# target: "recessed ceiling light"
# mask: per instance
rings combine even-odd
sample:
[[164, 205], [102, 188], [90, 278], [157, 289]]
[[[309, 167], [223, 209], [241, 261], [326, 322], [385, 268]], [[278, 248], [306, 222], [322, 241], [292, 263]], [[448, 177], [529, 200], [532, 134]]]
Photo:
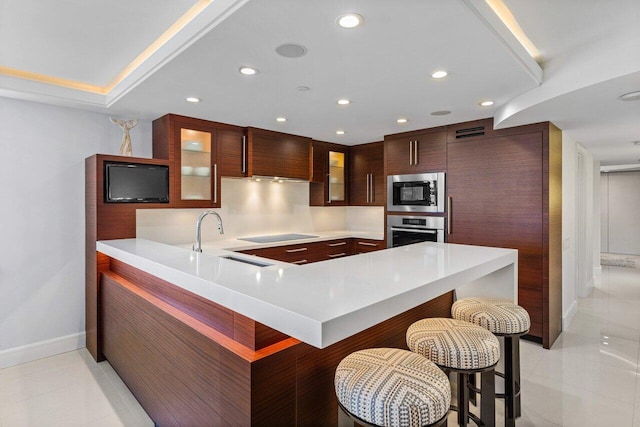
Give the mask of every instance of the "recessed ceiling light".
[[398, 118], [397, 121], [397, 123], [402, 124], [404, 124], [408, 122], [408, 119], [404, 118]]
[[619, 99], [623, 101], [635, 101], [640, 100], [640, 91], [636, 91], [628, 93], [627, 93], [620, 96]]
[[446, 115], [451, 114], [451, 111], [449, 110], [438, 110], [440, 111], [436, 111], [429, 113], [433, 116], [442, 116]]
[[278, 122], [285, 122], [288, 120], [284, 117], [277, 117], [276, 120]]
[[344, 135], [346, 132], [343, 130], [337, 130], [336, 133], [338, 135]]
[[192, 103], [197, 103], [201, 101], [199, 98], [195, 97], [189, 97], [185, 98], [186, 101]]
[[433, 73], [432, 73], [431, 77], [435, 79], [441, 79], [447, 76], [448, 74], [448, 72], [443, 70], [440, 70]]
[[347, 105], [351, 103], [352, 102], [348, 99], [340, 99], [336, 102], [340, 105]]
[[354, 13], [348, 13], [350, 14], [341, 15], [337, 21], [339, 26], [346, 29], [349, 29], [357, 27], [363, 22], [363, 18], [361, 15]]
[[257, 73], [257, 69], [250, 67], [242, 66], [239, 70], [241, 74], [249, 76], [254, 75]]
[[485, 100], [487, 101], [483, 101], [478, 105], [485, 107], [494, 105], [494, 101], [490, 100]]
[[310, 87], [306, 86], [298, 86], [296, 89], [299, 91], [304, 92], [309, 91], [310, 89]]

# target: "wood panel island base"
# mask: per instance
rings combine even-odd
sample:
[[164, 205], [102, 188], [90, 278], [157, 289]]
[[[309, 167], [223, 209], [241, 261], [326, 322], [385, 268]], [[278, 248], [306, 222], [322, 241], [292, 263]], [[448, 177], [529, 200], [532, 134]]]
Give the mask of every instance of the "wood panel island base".
[[99, 281], [96, 292], [99, 298], [101, 340], [97, 349], [111, 364], [158, 426], [185, 426], [256, 425], [275, 426], [338, 425], [338, 418], [333, 383], [335, 368], [342, 358], [359, 349], [375, 347], [406, 348], [405, 333], [410, 324], [425, 317], [449, 317], [455, 289], [458, 293], [516, 298], [517, 252], [513, 250], [430, 243], [425, 243], [300, 266], [278, 263], [263, 269], [222, 258], [223, 252], [197, 254], [184, 249], [138, 239], [97, 242]]

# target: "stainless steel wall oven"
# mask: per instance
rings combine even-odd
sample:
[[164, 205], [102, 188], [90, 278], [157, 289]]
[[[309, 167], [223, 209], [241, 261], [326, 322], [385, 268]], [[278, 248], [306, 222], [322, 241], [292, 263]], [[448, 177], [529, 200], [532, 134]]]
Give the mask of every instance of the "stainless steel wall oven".
[[445, 218], [433, 216], [417, 216], [389, 215], [387, 218], [387, 248], [395, 247], [428, 241], [435, 242], [444, 242], [445, 238]]

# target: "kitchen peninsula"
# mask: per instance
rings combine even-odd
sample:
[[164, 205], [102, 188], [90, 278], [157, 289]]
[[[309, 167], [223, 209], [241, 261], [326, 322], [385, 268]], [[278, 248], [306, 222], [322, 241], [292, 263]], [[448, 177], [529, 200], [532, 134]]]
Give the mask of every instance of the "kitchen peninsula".
[[[517, 298], [517, 250], [436, 243], [423, 243], [298, 266], [207, 247], [203, 253], [142, 239], [123, 239], [97, 242], [97, 256], [100, 312], [98, 329], [100, 338], [98, 352], [110, 362], [157, 425], [337, 425], [337, 407], [333, 391], [333, 373], [338, 362], [352, 351], [369, 347], [404, 347], [405, 330], [413, 321], [430, 316], [448, 316], [454, 295], [479, 295]], [[234, 260], [229, 256], [271, 264], [261, 267]]]

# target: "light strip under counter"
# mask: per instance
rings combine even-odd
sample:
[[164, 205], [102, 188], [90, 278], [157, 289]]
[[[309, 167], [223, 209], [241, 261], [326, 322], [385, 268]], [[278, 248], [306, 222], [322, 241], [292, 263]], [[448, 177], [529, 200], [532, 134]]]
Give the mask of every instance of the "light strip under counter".
[[274, 261], [272, 266], [263, 268], [233, 261], [221, 257], [235, 253], [223, 250], [195, 253], [188, 249], [141, 239], [122, 239], [97, 242], [97, 251], [181, 287], [281, 332], [318, 348], [324, 348], [452, 290], [459, 295], [491, 296], [517, 300], [517, 250], [428, 242], [336, 259], [300, 266]]

